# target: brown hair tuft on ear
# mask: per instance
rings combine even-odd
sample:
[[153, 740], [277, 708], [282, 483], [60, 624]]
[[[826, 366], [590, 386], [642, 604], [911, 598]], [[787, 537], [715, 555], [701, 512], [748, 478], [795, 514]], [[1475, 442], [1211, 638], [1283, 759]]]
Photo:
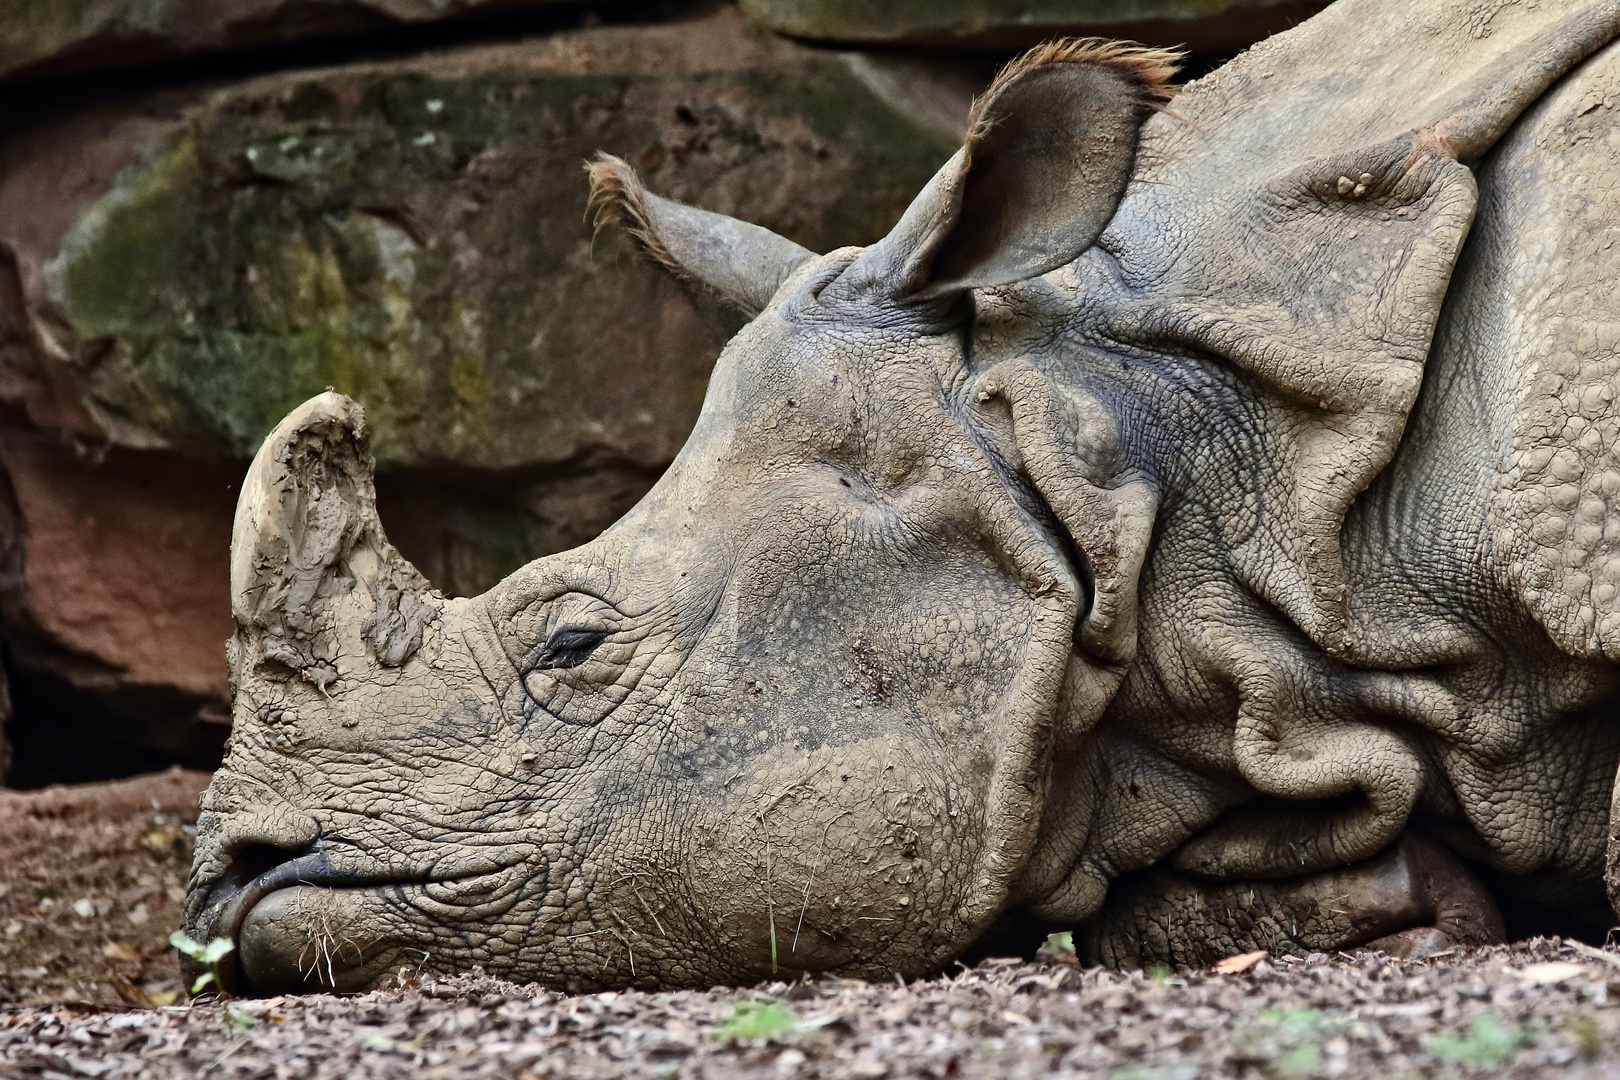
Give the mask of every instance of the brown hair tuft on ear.
[[596, 232], [609, 225], [621, 226], [645, 255], [678, 277], [690, 280], [692, 276], [659, 239], [652, 225], [647, 203], [647, 194], [633, 168], [621, 158], [599, 151], [595, 159], [585, 164], [590, 190], [586, 212]]
[[679, 278], [707, 289], [735, 309], [751, 317], [762, 311], [792, 272], [814, 256], [809, 250], [760, 226], [664, 198], [645, 190], [634, 170], [621, 159], [601, 151], [585, 165], [591, 191], [586, 213], [598, 231], [609, 224], [623, 227], [643, 254]]
[[1004, 66], [984, 93], [975, 98], [969, 118], [967, 142], [971, 143], [983, 136], [985, 127], [993, 122], [988, 115], [990, 106], [1005, 87], [1034, 70], [1058, 64], [1085, 64], [1107, 69], [1139, 88], [1144, 104], [1156, 106], [1166, 103], [1175, 95], [1175, 89], [1169, 85], [1186, 53], [1178, 50], [1153, 48], [1135, 43], [1095, 37], [1061, 39], [1044, 43], [1029, 50]]

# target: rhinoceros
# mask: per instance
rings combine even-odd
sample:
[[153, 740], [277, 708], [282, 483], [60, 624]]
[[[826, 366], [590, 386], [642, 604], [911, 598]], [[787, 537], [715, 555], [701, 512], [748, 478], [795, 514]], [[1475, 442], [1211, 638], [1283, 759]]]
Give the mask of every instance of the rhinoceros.
[[268, 436], [242, 488], [231, 552], [234, 733], [204, 803], [184, 925], [193, 938], [234, 941], [219, 977], [236, 993], [373, 987], [401, 971], [472, 969], [567, 989], [692, 986], [831, 972], [860, 977], [928, 974], [997, 935], [1072, 927], [1088, 960], [1196, 965], [1245, 950], [1377, 948], [1412, 955], [1546, 925], [1606, 927], [1605, 860], [1620, 736], [1614, 698], [1620, 649], [1620, 44], [1616, 0], [1344, 0], [1171, 95], [1171, 54], [1088, 39], [1043, 46], [1008, 67], [976, 104], [965, 143], [879, 243], [817, 255], [760, 227], [658, 198], [617, 158], [591, 164], [595, 205], [661, 263], [752, 317], [721, 354], [691, 439], [649, 495], [592, 543], [535, 561], [478, 598], [442, 597], [387, 541], [376, 513], [362, 408], [335, 392], [307, 401]]

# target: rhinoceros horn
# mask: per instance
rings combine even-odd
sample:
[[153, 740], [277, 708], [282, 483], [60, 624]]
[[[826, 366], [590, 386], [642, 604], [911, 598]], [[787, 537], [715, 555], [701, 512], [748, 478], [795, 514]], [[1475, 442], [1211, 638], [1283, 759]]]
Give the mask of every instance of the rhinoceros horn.
[[232, 670], [240, 686], [244, 664], [265, 664], [285, 675], [295, 674], [324, 692], [340, 675], [339, 657], [355, 655], [347, 638], [358, 636], [366, 662], [387, 667], [401, 666], [421, 644], [423, 629], [437, 611], [427, 580], [388, 543], [376, 511], [372, 461], [362, 409], [349, 398], [329, 391], [302, 404], [271, 433], [253, 461], [240, 494], [233, 532], [231, 560], [232, 611], [239, 630], [231, 649]]

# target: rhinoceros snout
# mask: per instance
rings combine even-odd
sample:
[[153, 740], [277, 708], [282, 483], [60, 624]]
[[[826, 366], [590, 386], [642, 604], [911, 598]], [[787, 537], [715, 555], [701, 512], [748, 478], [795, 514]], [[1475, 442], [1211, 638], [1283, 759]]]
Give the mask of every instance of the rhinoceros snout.
[[[225, 872], [211, 887], [197, 924], [205, 941], [226, 938], [238, 946], [217, 970], [221, 990], [232, 995], [265, 990], [244, 958], [241, 932], [262, 902], [282, 891], [308, 885], [338, 883], [345, 878], [334, 868], [326, 851], [318, 848], [296, 851], [265, 844], [248, 845], [232, 857]], [[188, 981], [202, 973], [199, 961], [187, 960], [185, 964], [198, 970], [187, 972]]]

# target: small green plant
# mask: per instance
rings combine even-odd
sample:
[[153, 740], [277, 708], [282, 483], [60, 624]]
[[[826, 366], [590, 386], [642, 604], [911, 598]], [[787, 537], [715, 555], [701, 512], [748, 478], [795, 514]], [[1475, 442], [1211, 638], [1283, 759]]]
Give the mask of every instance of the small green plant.
[[426, 1035], [419, 1035], [413, 1039], [407, 1040], [397, 1040], [378, 1032], [368, 1037], [363, 1044], [363, 1049], [384, 1052], [393, 1052], [408, 1055], [420, 1051]]
[[1120, 1069], [1110, 1074], [1110, 1080], [1198, 1080], [1200, 1073], [1198, 1065], [1188, 1063], [1176, 1063], [1168, 1065], [1155, 1066], [1132, 1065]]
[[1473, 1066], [1497, 1066], [1511, 1059], [1518, 1050], [1531, 1045], [1534, 1039], [1526, 1028], [1510, 1032], [1491, 1014], [1481, 1014], [1474, 1019], [1466, 1035], [1447, 1034], [1435, 1036], [1425, 1041], [1425, 1048], [1431, 1056], [1443, 1061]]
[[1160, 963], [1156, 963], [1146, 968], [1146, 973], [1153, 982], [1161, 986], [1167, 984], [1172, 972], [1170, 966]]
[[1075, 945], [1073, 931], [1062, 931], [1049, 934], [1036, 951], [1035, 958], [1038, 962], [1071, 966], [1079, 966], [1080, 962]]
[[788, 1006], [773, 1000], [740, 1002], [734, 1007], [732, 1017], [714, 1030], [714, 1035], [722, 1040], [755, 1041], [768, 1039], [791, 1033], [799, 1026], [797, 1016]]
[[198, 977], [191, 986], [191, 993], [197, 994], [206, 986], [212, 984], [217, 990], [222, 989], [222, 982], [219, 977], [219, 963], [234, 950], [234, 943], [227, 938], [214, 938], [206, 946], [196, 941], [179, 929], [170, 935], [170, 943], [187, 956], [207, 966], [208, 970]]
[[1320, 1050], [1316, 1045], [1306, 1043], [1291, 1048], [1271, 1063], [1271, 1071], [1276, 1075], [1284, 1077], [1300, 1077], [1312, 1075], [1320, 1061]]
[[246, 1007], [227, 1003], [224, 1010], [224, 1017], [228, 1034], [237, 1037], [244, 1037], [257, 1025], [257, 1019], [252, 1010]]

